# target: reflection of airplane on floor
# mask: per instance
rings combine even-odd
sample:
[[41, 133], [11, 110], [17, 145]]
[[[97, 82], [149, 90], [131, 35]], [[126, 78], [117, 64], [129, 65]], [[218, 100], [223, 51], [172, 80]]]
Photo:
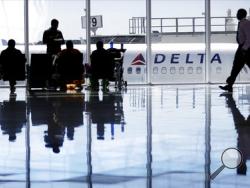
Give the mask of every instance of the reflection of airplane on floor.
[[115, 139], [115, 124], [117, 124], [121, 126], [121, 132], [124, 132], [124, 124], [125, 126], [123, 107], [123, 99], [121, 93], [105, 93], [102, 100], [99, 99], [99, 95], [97, 94], [91, 94], [88, 102], [86, 102], [86, 111], [91, 113], [91, 119], [93, 124], [97, 124], [97, 139], [102, 140], [106, 139], [105, 138], [105, 127], [108, 126], [104, 124], [109, 124], [110, 126], [111, 135], [111, 139]]

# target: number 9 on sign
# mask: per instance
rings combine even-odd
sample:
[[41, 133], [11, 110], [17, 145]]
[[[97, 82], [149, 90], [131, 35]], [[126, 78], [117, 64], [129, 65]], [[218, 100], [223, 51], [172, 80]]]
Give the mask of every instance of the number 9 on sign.
[[96, 17], [92, 17], [91, 20], [91, 25], [92, 27], [96, 27], [97, 25], [97, 21]]
[[[102, 20], [102, 16], [100, 15], [96, 15], [98, 16], [91, 16], [90, 20], [90, 24], [92, 29], [95, 28], [102, 28], [103, 26]], [[81, 18], [82, 22], [82, 28], [86, 28], [86, 16], [82, 16]]]

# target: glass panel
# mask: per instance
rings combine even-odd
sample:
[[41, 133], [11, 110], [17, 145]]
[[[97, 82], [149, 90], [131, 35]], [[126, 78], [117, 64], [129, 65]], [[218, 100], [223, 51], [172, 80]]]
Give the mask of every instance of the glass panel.
[[[158, 84], [173, 83], [200, 83], [204, 82], [205, 74], [205, 21], [204, 13], [205, 1], [203, 0], [192, 0], [187, 3], [185, 0], [170, 0], [168, 1], [152, 0], [152, 60], [152, 72], [151, 70], [152, 83]], [[185, 4], [185, 6], [180, 6], [180, 4]]]
[[146, 57], [145, 32], [145, 24], [146, 4], [146, 0], [136, 0], [132, 1], [122, 0], [117, 1], [111, 0], [91, 0], [91, 16], [94, 17], [98, 15], [102, 16], [102, 27], [98, 28], [97, 30], [93, 29], [91, 40], [93, 45], [91, 47], [92, 51], [96, 49], [95, 43], [99, 40], [103, 40], [105, 49], [111, 48], [110, 42], [112, 42], [114, 48], [121, 49], [121, 44], [124, 44], [123, 48], [126, 50], [123, 55], [123, 79], [129, 83], [127, 84], [139, 84], [146, 83], [145, 61]]
[[[11, 0], [13, 1], [5, 0], [1, 0], [0, 3], [0, 31], [1, 29], [0, 38], [0, 53], [3, 50], [7, 48], [7, 44], [9, 39], [13, 39], [17, 42], [15, 47], [20, 50], [24, 53], [24, 0]], [[0, 86], [7, 85], [8, 87], [9, 83], [10, 82], [0, 80]], [[25, 83], [22, 81], [18, 81], [18, 85], [22, 85]]]
[[[147, 172], [146, 167], [146, 141], [147, 137], [146, 124], [146, 96], [146, 88], [136, 88], [128, 91], [128, 93], [110, 92], [102, 95], [99, 91], [99, 95], [94, 93], [90, 94], [89, 100], [86, 104], [86, 110], [91, 113], [92, 143], [92, 155], [93, 177], [93, 181], [94, 185], [103, 184], [109, 184], [116, 183], [116, 187], [123, 186], [135, 187], [139, 185], [142, 187], [146, 187], [146, 176]], [[94, 177], [103, 177], [99, 179]]]
[[[87, 169], [86, 146], [87, 134], [86, 127], [83, 126], [84, 96], [80, 95], [72, 96], [52, 97], [41, 96], [37, 98], [29, 98], [30, 122], [31, 123], [30, 132], [31, 152], [30, 167], [31, 181], [33, 182], [32, 186], [39, 186], [46, 187], [46, 185], [58, 187], [62, 186], [75, 186], [80, 177], [81, 186], [86, 183]], [[40, 75], [41, 80], [35, 80], [37, 74], [30, 74], [32, 83], [34, 88], [47, 86], [45, 80], [51, 78], [54, 71], [51, 59], [46, 58], [46, 45], [42, 43], [44, 31], [50, 28], [52, 19], [57, 19], [59, 22], [58, 28], [61, 32], [65, 40], [73, 40], [74, 48], [85, 54], [85, 29], [82, 28], [81, 17], [84, 15], [85, 1], [73, 0], [69, 1], [61, 0], [29, 0], [29, 24], [30, 42], [29, 46], [31, 58], [30, 70], [37, 70]], [[62, 50], [66, 48], [65, 44], [61, 45]], [[44, 74], [47, 77], [42, 77]]]
[[69, 187], [78, 183], [85, 186], [87, 173], [87, 165], [88, 167], [86, 152], [87, 154], [87, 132], [83, 115], [84, 109], [84, 95], [52, 96], [49, 97], [40, 95], [40, 97], [29, 97], [28, 102], [30, 129], [30, 179], [32, 182], [32, 187], [68, 186]]
[[[222, 0], [218, 1], [214, 0], [211, 0], [211, 8], [212, 36], [212, 43], [211, 47], [213, 55], [217, 54], [217, 56], [214, 56], [214, 63], [211, 64], [211, 82], [225, 82], [231, 71], [232, 66], [235, 52], [238, 46], [236, 40], [236, 33], [238, 21], [236, 17], [237, 10], [240, 8], [244, 8], [248, 11], [248, 17], [250, 13], [249, 6], [249, 0], [234, 0], [230, 1]], [[249, 82], [249, 69], [246, 65], [240, 73], [237, 78], [236, 82], [242, 82], [240, 81]]]
[[[204, 155], [205, 150], [204, 147], [205, 133], [204, 110], [205, 108], [204, 87], [192, 87], [164, 86], [162, 87], [152, 89], [152, 109], [158, 109], [152, 111], [152, 117], [153, 121], [152, 126], [152, 149], [153, 161], [152, 165], [153, 177], [153, 187], [163, 187], [168, 184], [168, 187], [185, 187], [185, 185], [190, 184], [200, 187], [204, 179], [204, 166], [205, 162]], [[190, 170], [195, 172], [195, 174], [190, 173]]]
[[26, 141], [26, 130], [27, 126], [26, 122], [26, 109], [25, 92], [22, 88], [18, 88], [18, 96], [9, 96], [9, 88], [1, 88], [0, 94], [1, 98], [0, 101], [1, 105], [0, 112], [0, 118], [1, 132], [0, 141], [1, 145], [0, 160], [0, 170], [2, 186], [5, 187], [18, 187], [23, 188], [27, 187], [26, 181], [28, 177], [26, 173], [26, 154], [27, 148]]
[[[84, 7], [85, 9], [85, 1], [73, 0], [69, 1], [61, 0], [29, 0], [29, 38], [30, 42], [29, 46], [30, 52], [30, 74], [29, 72], [30, 80], [29, 78], [31, 88], [36, 88], [45, 87], [53, 85], [53, 76], [52, 78], [54, 68], [52, 65], [54, 59], [49, 56], [45, 56], [47, 50], [46, 44], [53, 47], [48, 47], [48, 54], [57, 54], [60, 50], [60, 44], [61, 46], [61, 50], [66, 49], [66, 46], [61, 39], [60, 33], [54, 34], [48, 31], [51, 27], [51, 23], [52, 19], [56, 19], [59, 22], [57, 30], [61, 31], [63, 37], [65, 41], [72, 40], [75, 49], [79, 50], [81, 53], [86, 54], [86, 48], [85, 44], [86, 38], [86, 33], [82, 26], [81, 16], [85, 15]], [[45, 35], [46, 29], [49, 34]], [[50, 37], [54, 38], [52, 43]]]

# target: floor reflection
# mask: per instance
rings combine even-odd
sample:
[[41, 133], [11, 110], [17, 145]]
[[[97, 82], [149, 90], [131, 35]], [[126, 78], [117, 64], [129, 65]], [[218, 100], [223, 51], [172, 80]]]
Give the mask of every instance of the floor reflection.
[[16, 101], [16, 96], [14, 95], [12, 96], [10, 96], [8, 101], [6, 100], [2, 102], [0, 112], [0, 120], [1, 128], [3, 135], [8, 135], [9, 138], [8, 138], [10, 142], [12, 142], [16, 141], [17, 137], [16, 135], [17, 133], [21, 133], [23, 126], [25, 126], [26, 122], [26, 102], [24, 101]]
[[[80, 93], [38, 93], [25, 96], [25, 89], [18, 89], [17, 97], [9, 97], [8, 90], [0, 90], [1, 97], [0, 122], [3, 135], [0, 139], [1, 144], [0, 161], [0, 187], [45, 187], [49, 186], [62, 187], [134, 187], [138, 186], [148, 188], [155, 187], [159, 188], [186, 187], [250, 187], [249, 174], [246, 169], [249, 168], [250, 150], [248, 146], [250, 142], [250, 90], [248, 85], [236, 85], [233, 94], [222, 94], [217, 85], [172, 85], [170, 86], [131, 86], [125, 91], [118, 92], [114, 90], [107, 93], [84, 91]], [[209, 175], [221, 165], [220, 155], [227, 147], [237, 147], [243, 154], [244, 158], [243, 165], [235, 170], [226, 169], [213, 180], [208, 179]]]
[[243, 156], [243, 161], [242, 165], [237, 168], [237, 174], [244, 175], [246, 175], [247, 171], [247, 167], [246, 163], [250, 158], [250, 150], [249, 146], [250, 140], [250, 115], [247, 115], [245, 118], [244, 116], [240, 111], [238, 107], [232, 94], [224, 93], [225, 94], [221, 94], [221, 96], [224, 96], [226, 101], [226, 103], [229, 109], [231, 110], [235, 127], [236, 130], [238, 135], [237, 142], [237, 148], [242, 152]]
[[97, 93], [90, 92], [89, 97], [90, 95], [88, 102], [86, 102], [86, 112], [89, 112], [91, 116], [91, 121], [92, 123], [97, 125], [97, 139], [100, 140], [104, 140], [105, 138], [105, 124], [110, 125], [111, 139], [115, 139], [115, 126], [120, 126], [121, 133], [125, 131], [125, 122], [123, 108], [123, 100], [122, 96], [120, 92], [113, 92], [106, 93], [102, 96], [101, 96]]
[[48, 129], [44, 133], [44, 137], [45, 147], [52, 148], [54, 153], [59, 153], [64, 141], [65, 136], [67, 136], [68, 140], [73, 140], [74, 136], [75, 128], [79, 126], [83, 125], [84, 100], [83, 96], [75, 96], [50, 96], [46, 98], [42, 97], [32, 97], [28, 99], [29, 108], [31, 115], [32, 125], [35, 126], [46, 124]]

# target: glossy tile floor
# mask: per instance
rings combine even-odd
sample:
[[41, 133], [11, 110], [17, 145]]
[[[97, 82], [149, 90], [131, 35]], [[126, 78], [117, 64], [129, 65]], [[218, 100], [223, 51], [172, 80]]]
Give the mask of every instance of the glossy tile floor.
[[[0, 88], [0, 95], [1, 108], [0, 115], [1, 130], [0, 143], [0, 187], [6, 188], [13, 187], [23, 188], [66, 187], [86, 187], [103, 188], [107, 187], [124, 188], [144, 187], [169, 188], [195, 187], [238, 188], [250, 186], [250, 162], [250, 115], [250, 85], [235, 85], [233, 96], [228, 94], [220, 96], [223, 92], [218, 89], [218, 85], [172, 85], [170, 86], [129, 86], [126, 91], [119, 92], [111, 91], [107, 93], [97, 92], [92, 92], [84, 90], [80, 93], [55, 93], [37, 92], [31, 95], [26, 93], [25, 88], [17, 88], [17, 97], [10, 97], [8, 88]], [[221, 155], [226, 149], [231, 147], [239, 149], [243, 155], [242, 164], [234, 169], [225, 168], [215, 179], [211, 180], [210, 175], [222, 166]]]

